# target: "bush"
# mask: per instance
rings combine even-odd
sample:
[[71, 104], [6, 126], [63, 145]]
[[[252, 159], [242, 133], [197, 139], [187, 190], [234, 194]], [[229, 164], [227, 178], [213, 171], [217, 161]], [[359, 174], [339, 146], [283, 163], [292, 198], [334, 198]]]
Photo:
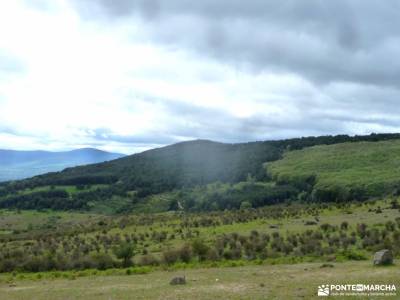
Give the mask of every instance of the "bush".
[[33, 258], [28, 258], [24, 265], [23, 264], [23, 269], [28, 272], [33, 272], [46, 271], [45, 264], [46, 263], [42, 260], [36, 257], [31, 257]]
[[241, 209], [247, 209], [252, 208], [252, 204], [251, 203], [247, 201], [243, 201], [242, 203], [241, 201], [240, 208]]
[[116, 265], [110, 255], [105, 253], [100, 253], [102, 254], [96, 254], [92, 257], [96, 268], [100, 270], [105, 270], [111, 268], [112, 268]]
[[347, 221], [343, 221], [340, 226], [341, 229], [343, 230], [347, 230], [348, 229], [348, 225], [349, 225]]
[[203, 240], [197, 239], [192, 242], [192, 246], [193, 252], [195, 255], [198, 255], [199, 259], [202, 260], [206, 259], [207, 251], [208, 253], [209, 248], [205, 243]]
[[342, 254], [344, 257], [350, 260], [357, 260], [355, 261], [367, 260], [368, 258], [365, 254], [359, 251], [353, 250], [345, 250], [347, 251], [343, 251]]
[[116, 258], [121, 259], [123, 260], [122, 265], [124, 267], [130, 267], [132, 264], [132, 260], [131, 260], [134, 255], [134, 248], [133, 244], [128, 243], [124, 243], [119, 246], [120, 247], [114, 248], [114, 254], [118, 257]]
[[206, 259], [212, 261], [216, 261], [220, 260], [220, 256], [218, 252], [215, 248], [209, 248], [208, 252], [207, 253]]
[[179, 251], [179, 257], [181, 261], [187, 263], [191, 261], [193, 254], [192, 248], [191, 245], [187, 244], [185, 244]]
[[152, 254], [149, 254], [142, 256], [139, 261], [139, 265], [142, 266], [158, 265], [159, 263], [158, 259], [153, 255]]
[[14, 271], [17, 266], [16, 262], [12, 259], [5, 259], [1, 261], [0, 266], [0, 272], [9, 272]]
[[169, 265], [176, 263], [179, 259], [180, 255], [179, 251], [172, 249], [168, 249], [170, 250], [165, 250], [162, 254], [163, 259], [164, 263], [168, 264]]

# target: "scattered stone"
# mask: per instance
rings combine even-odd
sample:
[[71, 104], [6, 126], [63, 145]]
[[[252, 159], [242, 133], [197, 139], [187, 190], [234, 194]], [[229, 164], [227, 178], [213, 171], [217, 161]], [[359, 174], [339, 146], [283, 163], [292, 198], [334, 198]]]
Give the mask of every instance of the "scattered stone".
[[335, 266], [333, 264], [325, 263], [321, 265], [320, 268], [332, 268]]
[[306, 221], [305, 224], [306, 225], [308, 226], [313, 225], [317, 225], [318, 223], [314, 221]]
[[376, 265], [389, 265], [393, 264], [393, 255], [391, 251], [387, 249], [385, 249], [375, 253], [373, 262], [375, 266]]
[[182, 285], [186, 284], [186, 280], [185, 277], [175, 277], [170, 281], [170, 285]]

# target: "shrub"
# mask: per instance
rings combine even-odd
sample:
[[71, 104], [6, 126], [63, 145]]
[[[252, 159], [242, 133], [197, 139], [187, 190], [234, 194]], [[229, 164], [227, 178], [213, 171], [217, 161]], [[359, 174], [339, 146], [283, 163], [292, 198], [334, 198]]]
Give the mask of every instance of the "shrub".
[[348, 229], [348, 225], [349, 225], [347, 221], [343, 221], [340, 226], [341, 229], [343, 230], [347, 230]]
[[240, 209], [242, 210], [252, 208], [252, 204], [251, 203], [247, 201], [243, 201], [240, 205]]
[[342, 255], [346, 258], [350, 260], [355, 260], [357, 261], [364, 260], [368, 259], [365, 254], [359, 251], [353, 250], [346, 250], [342, 252]]
[[113, 260], [110, 255], [105, 253], [100, 253], [102, 254], [96, 254], [92, 257], [96, 268], [100, 270], [105, 270], [114, 267], [115, 264]]
[[169, 265], [173, 264], [179, 260], [179, 251], [172, 249], [167, 249], [169, 250], [165, 250], [162, 254], [163, 259], [164, 263], [168, 264]]
[[393, 199], [390, 203], [391, 207], [390, 205], [391, 209], [399, 209], [400, 207], [400, 205], [397, 199]]
[[179, 257], [183, 263], [184, 262], [187, 263], [191, 261], [193, 254], [192, 248], [191, 245], [187, 244], [185, 244], [179, 251]]
[[207, 260], [216, 261], [220, 260], [221, 257], [220, 257], [219, 253], [216, 248], [209, 248], [209, 250], [208, 250], [206, 258]]
[[200, 239], [197, 239], [192, 242], [192, 246], [193, 252], [195, 255], [198, 255], [199, 259], [202, 260], [206, 259], [206, 256], [209, 249], [209, 246], [205, 244], [205, 242], [204, 241]]
[[396, 226], [396, 224], [392, 221], [388, 221], [385, 225], [386, 229], [389, 231], [394, 231]]
[[150, 254], [146, 254], [148, 255], [144, 255], [140, 258], [139, 263], [140, 266], [159, 265], [159, 261], [154, 255]]
[[0, 266], [0, 272], [9, 272], [13, 271], [17, 267], [17, 263], [12, 259], [5, 259], [1, 261]]
[[118, 257], [116, 258], [121, 259], [123, 260], [122, 265], [124, 267], [130, 267], [132, 264], [132, 260], [131, 260], [134, 255], [134, 248], [133, 244], [128, 243], [124, 243], [119, 246], [120, 247], [114, 248], [114, 254]]

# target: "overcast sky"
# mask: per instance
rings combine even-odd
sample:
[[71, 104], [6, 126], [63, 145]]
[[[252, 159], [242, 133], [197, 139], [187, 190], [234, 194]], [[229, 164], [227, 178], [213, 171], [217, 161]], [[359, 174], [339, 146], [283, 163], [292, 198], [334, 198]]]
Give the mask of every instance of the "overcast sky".
[[180, 141], [200, 138], [228, 142], [237, 142], [332, 134], [368, 134], [372, 132], [400, 132], [400, 2], [396, 0], [322, 1], [214, 0], [14, 0], [0, 2], [0, 148], [62, 150], [89, 146], [118, 152], [131, 153]]

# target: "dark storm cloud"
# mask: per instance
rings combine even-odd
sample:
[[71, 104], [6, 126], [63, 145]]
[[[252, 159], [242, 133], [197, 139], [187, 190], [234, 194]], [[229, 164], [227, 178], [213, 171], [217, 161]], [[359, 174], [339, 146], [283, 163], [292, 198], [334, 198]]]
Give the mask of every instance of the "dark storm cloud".
[[[292, 72], [318, 83], [324, 83], [332, 81], [347, 81], [371, 84], [398, 86], [400, 73], [400, 61], [396, 59], [400, 50], [400, 1], [339, 1], [275, 1], [255, 0], [251, 1], [231, 0], [206, 0], [200, 1], [178, 0], [121, 0], [117, 1], [99, 0], [95, 7], [91, 1], [79, 1], [79, 7], [86, 12], [87, 17], [96, 17], [101, 12], [112, 20], [133, 17], [141, 17], [149, 34], [156, 42], [191, 49], [206, 56], [210, 56], [256, 72], [263, 71]], [[96, 15], [89, 15], [92, 10]]]

